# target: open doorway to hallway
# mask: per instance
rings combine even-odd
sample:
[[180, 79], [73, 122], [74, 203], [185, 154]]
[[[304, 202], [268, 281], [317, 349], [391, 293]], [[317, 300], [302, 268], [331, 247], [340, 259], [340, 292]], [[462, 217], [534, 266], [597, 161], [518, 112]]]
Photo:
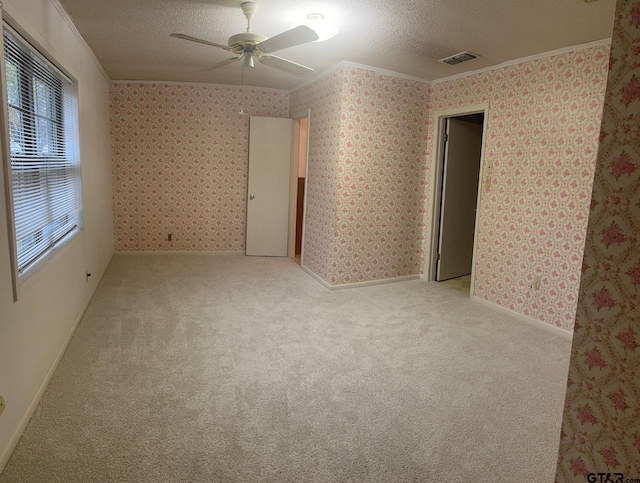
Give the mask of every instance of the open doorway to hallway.
[[439, 137], [439, 142], [434, 166], [435, 176], [434, 183], [431, 267], [428, 273], [429, 279], [441, 282], [468, 295], [472, 295], [472, 281], [478, 199], [482, 158], [483, 138], [486, 110], [471, 112], [451, 113], [437, 117]]
[[299, 265], [301, 260], [304, 210], [305, 182], [306, 176], [307, 149], [308, 129], [308, 117], [299, 119], [298, 167], [298, 176], [296, 204], [296, 220], [295, 247], [294, 258]]
[[290, 200], [289, 235], [289, 249], [288, 256], [294, 259], [298, 264], [302, 264], [303, 248], [304, 214], [306, 185], [307, 160], [309, 121], [309, 112], [293, 117], [295, 122], [293, 147], [291, 167]]

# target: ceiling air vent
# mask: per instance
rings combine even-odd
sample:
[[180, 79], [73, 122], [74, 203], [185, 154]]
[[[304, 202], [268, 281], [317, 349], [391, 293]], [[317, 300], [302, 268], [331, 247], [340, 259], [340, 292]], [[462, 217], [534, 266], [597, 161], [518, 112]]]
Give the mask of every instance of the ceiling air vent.
[[445, 58], [438, 61], [444, 63], [451, 65], [454, 65], [474, 59], [478, 57], [478, 55], [465, 51]]

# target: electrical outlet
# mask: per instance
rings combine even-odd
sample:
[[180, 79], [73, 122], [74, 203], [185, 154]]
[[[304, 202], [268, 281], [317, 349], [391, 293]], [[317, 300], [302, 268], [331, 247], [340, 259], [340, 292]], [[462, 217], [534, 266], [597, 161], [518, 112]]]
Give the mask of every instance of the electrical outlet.
[[0, 397], [0, 413], [1, 415], [5, 408], [5, 406], [4, 398], [1, 395]]
[[539, 275], [535, 275], [537, 276], [534, 276], [532, 287], [537, 290], [539, 290], [541, 285], [541, 276]]
[[167, 236], [167, 241], [171, 242], [172, 240], [172, 235], [173, 237], [172, 233], [169, 233]]

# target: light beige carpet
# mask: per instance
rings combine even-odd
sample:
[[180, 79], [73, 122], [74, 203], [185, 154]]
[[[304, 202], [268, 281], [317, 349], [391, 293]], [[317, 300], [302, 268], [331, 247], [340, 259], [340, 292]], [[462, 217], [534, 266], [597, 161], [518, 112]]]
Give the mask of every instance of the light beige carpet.
[[117, 255], [113, 260], [15, 453], [0, 477], [0, 482], [329, 482], [336, 481], [401, 482], [549, 482], [553, 480], [571, 342], [470, 301], [466, 295], [436, 283], [416, 281], [330, 292], [306, 275], [292, 260], [200, 255]]

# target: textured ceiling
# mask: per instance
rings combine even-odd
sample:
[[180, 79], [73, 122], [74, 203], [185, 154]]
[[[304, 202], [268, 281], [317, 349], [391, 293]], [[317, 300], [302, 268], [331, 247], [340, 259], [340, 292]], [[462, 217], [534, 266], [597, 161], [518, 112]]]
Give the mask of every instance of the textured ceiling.
[[[549, 51], [611, 37], [616, 0], [602, 0], [591, 3], [579, 0], [256, 0], [258, 11], [253, 22], [253, 31], [271, 37], [301, 23], [307, 13], [319, 12], [337, 19], [340, 26], [339, 35], [327, 41], [306, 44], [281, 51], [277, 55], [313, 68], [315, 72], [306, 76], [310, 78], [344, 60], [428, 80], [433, 80]], [[290, 89], [304, 82], [306, 77], [294, 76], [260, 64], [253, 69], [244, 69], [244, 79], [240, 62], [207, 72], [202, 71], [214, 64], [230, 57], [229, 53], [216, 48], [169, 37], [175, 31], [226, 45], [229, 36], [246, 31], [246, 21], [240, 7], [243, 0], [59, 0], [112, 80], [153, 80], [240, 84], [285, 89]], [[466, 50], [479, 54], [480, 58], [455, 66], [438, 63], [438, 59]]]

